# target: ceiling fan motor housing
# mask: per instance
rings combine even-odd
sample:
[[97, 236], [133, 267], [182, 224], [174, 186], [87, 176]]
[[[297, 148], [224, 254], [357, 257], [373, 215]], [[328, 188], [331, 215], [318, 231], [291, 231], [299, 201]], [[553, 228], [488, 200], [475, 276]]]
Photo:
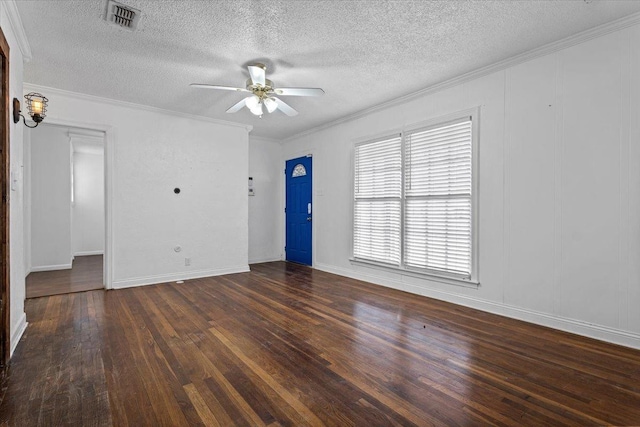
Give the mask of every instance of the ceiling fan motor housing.
[[246, 89], [252, 92], [261, 99], [267, 97], [270, 92], [273, 92], [273, 83], [270, 79], [265, 79], [265, 85], [263, 86], [258, 84], [254, 84], [250, 77], [246, 82]]

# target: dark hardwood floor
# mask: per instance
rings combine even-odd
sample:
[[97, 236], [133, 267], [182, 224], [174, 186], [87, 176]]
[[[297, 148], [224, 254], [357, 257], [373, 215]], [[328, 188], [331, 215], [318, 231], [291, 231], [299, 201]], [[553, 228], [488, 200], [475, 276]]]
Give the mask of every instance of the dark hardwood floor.
[[90, 256], [76, 256], [73, 262], [71, 269], [30, 273], [26, 279], [26, 298], [32, 298], [100, 289], [104, 288], [103, 281], [103, 255], [92, 255]]
[[31, 299], [26, 302], [29, 326], [13, 357], [6, 394], [0, 406], [0, 423], [13, 426], [64, 425], [116, 426], [349, 425], [369, 426], [536, 425], [640, 425], [640, 351], [616, 346], [282, 262], [254, 265], [249, 273], [113, 291], [96, 291]]

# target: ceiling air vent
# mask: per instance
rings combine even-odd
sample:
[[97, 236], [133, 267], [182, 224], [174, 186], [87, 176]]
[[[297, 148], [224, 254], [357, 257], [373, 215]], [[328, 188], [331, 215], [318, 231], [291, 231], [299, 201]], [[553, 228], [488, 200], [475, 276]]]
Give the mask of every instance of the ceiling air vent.
[[131, 30], [135, 30], [139, 21], [141, 12], [139, 10], [112, 0], [108, 0], [107, 5], [107, 12], [105, 18], [106, 21], [113, 25], [114, 25]]

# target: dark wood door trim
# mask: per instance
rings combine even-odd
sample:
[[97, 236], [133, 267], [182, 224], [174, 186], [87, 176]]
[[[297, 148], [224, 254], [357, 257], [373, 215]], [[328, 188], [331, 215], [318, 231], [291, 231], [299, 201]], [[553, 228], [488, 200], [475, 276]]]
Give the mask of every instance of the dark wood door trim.
[[0, 108], [0, 117], [2, 121], [0, 128], [0, 192], [1, 196], [0, 209], [0, 294], [1, 301], [0, 332], [0, 379], [5, 380], [10, 356], [10, 306], [9, 302], [10, 294], [9, 237], [9, 175], [10, 161], [9, 150], [10, 102], [9, 71], [9, 46], [3, 33], [0, 28], [0, 57], [2, 77], [1, 86], [2, 98]]

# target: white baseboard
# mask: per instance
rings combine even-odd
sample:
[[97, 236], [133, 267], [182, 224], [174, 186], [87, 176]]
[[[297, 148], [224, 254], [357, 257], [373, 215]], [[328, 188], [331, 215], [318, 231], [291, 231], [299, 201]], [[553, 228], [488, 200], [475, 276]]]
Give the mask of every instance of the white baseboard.
[[218, 269], [201, 270], [190, 272], [183, 272], [164, 275], [159, 275], [120, 280], [114, 280], [112, 284], [112, 289], [121, 289], [133, 287], [185, 280], [207, 277], [246, 272], [250, 271], [248, 264], [241, 266]]
[[28, 324], [26, 320], [26, 313], [23, 312], [21, 317], [13, 331], [11, 335], [10, 342], [10, 357], [12, 356], [18, 344], [26, 329]]
[[71, 263], [69, 264], [54, 265], [44, 266], [32, 266], [30, 270], [32, 272], [50, 271], [61, 270], [69, 269], [73, 268]]
[[400, 290], [464, 306], [560, 330], [600, 340], [633, 348], [640, 349], [640, 334], [632, 332], [589, 323], [505, 304], [414, 285], [392, 279], [323, 264], [316, 264], [315, 268], [319, 270]]
[[104, 255], [104, 251], [102, 250], [98, 250], [100, 251], [82, 251], [74, 253], [74, 257], [79, 256], [83, 256], [100, 255]]
[[260, 258], [254, 259], [249, 259], [249, 264], [253, 264], [264, 263], [269, 262], [282, 261], [282, 259], [279, 255], [275, 257]]

